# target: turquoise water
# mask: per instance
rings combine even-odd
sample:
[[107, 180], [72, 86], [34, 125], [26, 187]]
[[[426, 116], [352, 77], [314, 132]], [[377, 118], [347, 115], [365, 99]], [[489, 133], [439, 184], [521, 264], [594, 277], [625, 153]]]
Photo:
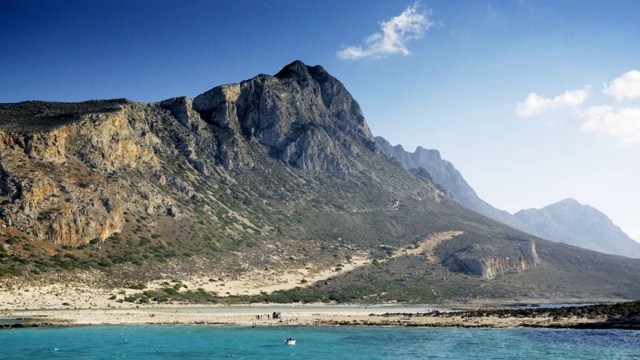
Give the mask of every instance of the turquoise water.
[[[100, 327], [42, 328], [0, 330], [0, 359], [109, 359], [120, 358], [143, 359], [303, 359], [418, 359], [426, 358], [447, 359], [640, 359], [640, 331], [606, 330], [493, 329], [366, 327], [265, 327], [260, 328], [213, 326], [106, 326]], [[285, 345], [284, 338], [295, 337], [298, 343], [293, 346]]]

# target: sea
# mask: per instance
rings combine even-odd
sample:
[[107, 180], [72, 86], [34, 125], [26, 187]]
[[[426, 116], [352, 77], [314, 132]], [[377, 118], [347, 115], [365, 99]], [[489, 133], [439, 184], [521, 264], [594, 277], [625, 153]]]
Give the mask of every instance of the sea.
[[[640, 331], [628, 330], [536, 329], [524, 328], [502, 329], [425, 328], [366, 326], [287, 326], [265, 327], [204, 325], [152, 325], [146, 326], [104, 326], [0, 329], [0, 359], [276, 359], [538, 359], [640, 359]], [[296, 345], [286, 345], [287, 338], [296, 338]]]

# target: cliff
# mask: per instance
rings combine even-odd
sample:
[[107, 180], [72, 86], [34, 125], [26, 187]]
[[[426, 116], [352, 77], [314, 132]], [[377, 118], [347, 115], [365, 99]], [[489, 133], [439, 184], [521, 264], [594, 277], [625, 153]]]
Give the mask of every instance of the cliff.
[[193, 99], [193, 109], [200, 113], [203, 119], [208, 123], [230, 131], [248, 141], [254, 141], [267, 147], [270, 155], [286, 163], [306, 171], [317, 172], [325, 172], [344, 179], [351, 171], [348, 157], [358, 155], [359, 147], [353, 146], [354, 142], [372, 151], [377, 151], [377, 147], [359, 106], [339, 81], [332, 77], [320, 66], [308, 67], [301, 62], [297, 61], [284, 68], [274, 76], [261, 75], [253, 79], [238, 84], [224, 85], [213, 89]]
[[[136, 186], [119, 178], [116, 174], [124, 169], [131, 170], [143, 169], [158, 170], [159, 164], [153, 147], [161, 142], [150, 130], [148, 124], [134, 120], [145, 116], [145, 107], [126, 101], [91, 102], [92, 107], [88, 112], [84, 104], [35, 104], [45, 107], [48, 113], [35, 119], [41, 123], [22, 118], [16, 105], [12, 106], [13, 112], [4, 113], [4, 120], [0, 127], [0, 150], [2, 157], [0, 164], [0, 193], [3, 199], [0, 215], [5, 222], [33, 237], [46, 239], [60, 245], [78, 246], [93, 239], [103, 240], [121, 229], [124, 223], [123, 214], [126, 208], [132, 211], [152, 214], [158, 211], [165, 211], [173, 202], [150, 187]], [[25, 123], [23, 128], [17, 127], [20, 122]], [[33, 109], [30, 103], [24, 106]]]
[[445, 260], [443, 264], [453, 271], [462, 272], [480, 276], [487, 279], [492, 279], [497, 276], [512, 272], [516, 273], [530, 269], [538, 265], [539, 261], [534, 242], [528, 241], [524, 241], [517, 245], [517, 251], [515, 255], [499, 257], [495, 257], [496, 251], [492, 246], [483, 244], [473, 244], [452, 254]]

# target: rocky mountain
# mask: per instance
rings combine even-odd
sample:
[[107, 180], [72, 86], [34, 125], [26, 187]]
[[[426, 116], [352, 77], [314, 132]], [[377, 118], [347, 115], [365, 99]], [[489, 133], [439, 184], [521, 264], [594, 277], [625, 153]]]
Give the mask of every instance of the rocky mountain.
[[596, 209], [587, 205], [584, 205], [573, 199], [566, 199], [540, 209], [532, 209], [522, 210], [514, 214], [519, 219], [533, 228], [536, 235], [580, 247], [606, 253], [637, 258], [640, 258], [640, 244], [629, 237], [604, 214]]
[[387, 140], [379, 136], [375, 138], [385, 154], [397, 160], [408, 170], [422, 168], [431, 176], [434, 182], [441, 185], [450, 192], [457, 201], [468, 208], [495, 220], [503, 223], [520, 230], [527, 232], [533, 232], [530, 227], [506, 211], [498, 209], [479, 198], [475, 191], [467, 182], [461, 174], [452, 163], [442, 158], [438, 150], [426, 149], [419, 146], [413, 153], [405, 150], [402, 145], [398, 145], [392, 146]]
[[[368, 128], [361, 109], [342, 84], [321, 67], [292, 62], [274, 76], [260, 75], [240, 83], [218, 86], [193, 99], [180, 97], [154, 103], [137, 103], [122, 99], [74, 103], [28, 102], [0, 105], [0, 286], [9, 287], [18, 280], [32, 282], [85, 282], [93, 286], [116, 286], [197, 276], [207, 281], [253, 279], [278, 282], [284, 273], [302, 277], [330, 272], [330, 281], [304, 283], [288, 299], [300, 300], [440, 302], [464, 298], [636, 298], [640, 293], [640, 261], [601, 254], [546, 241], [513, 229], [463, 207], [429, 177], [405, 171], [399, 163], [384, 155]], [[167, 301], [166, 293], [156, 301]]]

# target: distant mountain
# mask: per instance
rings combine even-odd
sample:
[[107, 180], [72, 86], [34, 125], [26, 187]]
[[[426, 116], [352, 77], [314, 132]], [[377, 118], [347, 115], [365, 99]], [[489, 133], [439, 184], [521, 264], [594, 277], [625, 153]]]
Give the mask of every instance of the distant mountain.
[[521, 210], [513, 215], [534, 229], [534, 234], [549, 239], [605, 253], [640, 258], [640, 244], [632, 239], [610, 220], [605, 214], [590, 206], [581, 204], [573, 199], [566, 199], [540, 209], [533, 209]]
[[466, 181], [458, 170], [448, 161], [442, 159], [438, 151], [417, 147], [413, 153], [407, 151], [400, 145], [392, 146], [384, 137], [375, 137], [376, 141], [385, 154], [397, 160], [408, 170], [423, 169], [434, 182], [442, 186], [452, 194], [454, 199], [466, 207], [490, 218], [520, 230], [552, 241], [561, 242], [604, 253], [631, 257], [640, 258], [640, 244], [629, 237], [604, 214], [594, 208], [579, 204], [576, 200], [568, 199], [546, 207], [540, 210], [533, 209], [523, 210], [513, 215], [507, 212], [496, 208], [479, 198], [473, 189]]
[[434, 182], [444, 187], [453, 195], [454, 199], [466, 207], [490, 218], [515, 228], [526, 232], [533, 233], [533, 229], [511, 214], [506, 211], [498, 209], [479, 198], [475, 191], [467, 182], [458, 170], [448, 161], [442, 159], [438, 150], [425, 149], [421, 147], [417, 147], [415, 152], [412, 153], [407, 151], [400, 145], [392, 146], [387, 140], [382, 137], [375, 137], [376, 141], [385, 153], [389, 156], [396, 159], [408, 170], [422, 168], [430, 174]]

